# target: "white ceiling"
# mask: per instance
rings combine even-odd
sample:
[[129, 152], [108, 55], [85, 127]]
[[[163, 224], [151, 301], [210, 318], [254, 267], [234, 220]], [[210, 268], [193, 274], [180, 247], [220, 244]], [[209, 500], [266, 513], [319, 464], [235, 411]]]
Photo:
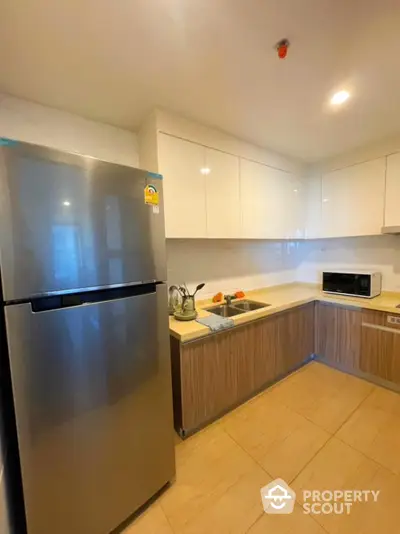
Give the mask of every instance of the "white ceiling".
[[[0, 90], [15, 95], [135, 131], [146, 114], [158, 105], [263, 146], [310, 161], [322, 159], [400, 132], [400, 0], [39, 0], [2, 0], [0, 10]], [[333, 111], [326, 103], [333, 91], [343, 88], [350, 90], [353, 96], [340, 110]], [[272, 45], [283, 36], [293, 41], [286, 61], [279, 61]]]

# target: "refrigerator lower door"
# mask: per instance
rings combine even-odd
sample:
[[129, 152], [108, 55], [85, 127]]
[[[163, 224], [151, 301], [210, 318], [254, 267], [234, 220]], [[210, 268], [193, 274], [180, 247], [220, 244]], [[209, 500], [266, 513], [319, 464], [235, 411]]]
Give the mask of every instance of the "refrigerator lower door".
[[175, 475], [172, 403], [166, 285], [160, 284], [153, 293], [34, 313], [29, 303], [6, 307], [6, 322], [27, 523], [30, 534], [107, 534], [132, 514]]

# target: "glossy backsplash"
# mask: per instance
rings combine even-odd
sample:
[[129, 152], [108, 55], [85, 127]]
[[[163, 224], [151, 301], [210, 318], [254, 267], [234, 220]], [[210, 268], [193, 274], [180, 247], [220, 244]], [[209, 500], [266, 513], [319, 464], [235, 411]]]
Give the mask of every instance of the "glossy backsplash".
[[206, 282], [206, 288], [198, 294], [199, 298], [207, 298], [218, 292], [233, 292], [239, 289], [247, 290], [299, 281], [303, 282], [320, 283], [322, 270], [365, 270], [382, 272], [383, 278], [382, 290], [400, 292], [400, 236], [374, 236], [363, 237], [298, 241], [226, 240], [167, 240], [168, 280], [170, 284], [186, 281], [191, 287], [202, 281]]
[[185, 280], [190, 289], [201, 282], [206, 282], [206, 288], [197, 294], [199, 299], [208, 298], [220, 291], [227, 293], [232, 293], [240, 289], [248, 290], [263, 287], [288, 283], [295, 280], [300, 258], [300, 242], [284, 241], [246, 240], [236, 240], [168, 239], [167, 246], [168, 284], [178, 284]]
[[301, 258], [296, 273], [296, 280], [304, 282], [320, 282], [322, 270], [364, 270], [382, 272], [382, 290], [400, 292], [400, 236], [388, 236], [378, 236], [331, 239], [305, 241], [300, 245], [299, 254]]

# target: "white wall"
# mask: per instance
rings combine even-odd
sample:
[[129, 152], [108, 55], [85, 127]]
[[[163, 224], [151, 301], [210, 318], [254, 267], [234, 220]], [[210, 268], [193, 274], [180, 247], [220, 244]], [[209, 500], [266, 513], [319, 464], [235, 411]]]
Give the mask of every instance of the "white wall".
[[400, 291], [400, 236], [391, 236], [361, 237], [305, 241], [300, 243], [299, 252], [300, 259], [296, 274], [296, 280], [306, 282], [321, 282], [321, 271], [326, 270], [357, 269], [383, 272], [383, 289], [387, 291]]
[[135, 167], [139, 166], [137, 135], [131, 132], [93, 121], [65, 112], [6, 95], [0, 93], [0, 137], [8, 137], [14, 139], [90, 156], [107, 161]]
[[206, 287], [197, 295], [200, 300], [212, 296], [218, 292], [231, 293], [240, 289], [247, 290], [292, 282], [296, 279], [297, 268], [299, 267], [299, 243], [289, 242], [254, 240], [191, 240], [169, 239], [167, 243], [168, 278], [169, 284], [179, 284], [186, 282], [190, 289], [201, 282], [206, 282]]

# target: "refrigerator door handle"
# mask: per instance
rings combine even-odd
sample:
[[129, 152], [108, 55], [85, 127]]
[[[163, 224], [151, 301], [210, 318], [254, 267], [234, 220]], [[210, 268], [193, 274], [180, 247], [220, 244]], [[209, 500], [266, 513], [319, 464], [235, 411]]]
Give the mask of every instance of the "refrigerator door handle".
[[70, 293], [62, 295], [49, 296], [30, 300], [33, 313], [38, 313], [58, 309], [76, 307], [126, 298], [143, 295], [151, 294], [156, 292], [157, 284], [153, 283], [144, 284], [139, 286], [137, 285], [92, 291], [88, 291], [76, 293]]

